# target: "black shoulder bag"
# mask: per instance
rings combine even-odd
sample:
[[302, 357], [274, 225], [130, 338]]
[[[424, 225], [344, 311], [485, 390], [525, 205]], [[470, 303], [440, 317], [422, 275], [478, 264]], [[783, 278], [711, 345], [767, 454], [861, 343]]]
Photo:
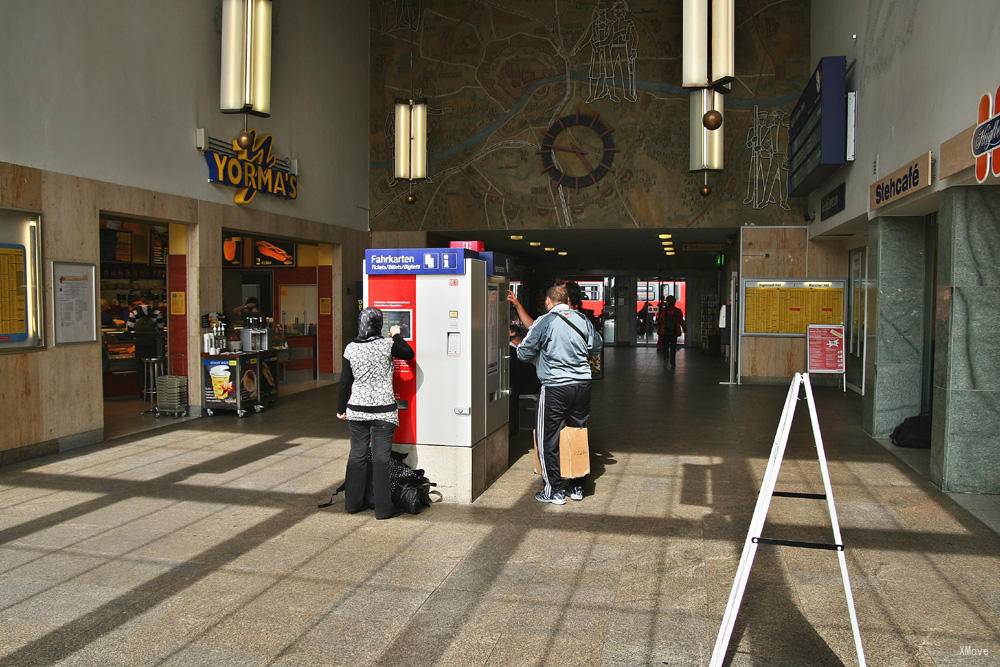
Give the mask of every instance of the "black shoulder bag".
[[556, 317], [566, 323], [580, 335], [588, 348], [586, 356], [592, 372], [592, 378], [597, 378], [601, 377], [602, 371], [601, 358], [600, 354], [593, 354], [589, 353], [589, 347], [590, 343], [589, 336], [569, 319], [569, 317], [560, 313]]

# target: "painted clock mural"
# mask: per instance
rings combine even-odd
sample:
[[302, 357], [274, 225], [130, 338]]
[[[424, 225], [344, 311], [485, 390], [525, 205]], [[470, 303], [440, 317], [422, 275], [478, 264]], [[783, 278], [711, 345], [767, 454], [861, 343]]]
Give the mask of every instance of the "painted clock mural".
[[613, 137], [614, 130], [608, 126], [596, 115], [578, 113], [557, 119], [548, 129], [542, 139], [540, 153], [544, 172], [558, 185], [577, 190], [597, 184], [611, 170], [616, 150]]

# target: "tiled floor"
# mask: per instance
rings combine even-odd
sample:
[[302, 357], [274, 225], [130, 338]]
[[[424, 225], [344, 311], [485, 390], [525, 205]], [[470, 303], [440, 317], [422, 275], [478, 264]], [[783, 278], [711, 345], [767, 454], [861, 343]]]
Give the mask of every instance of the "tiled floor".
[[[315, 505], [342, 477], [347, 447], [344, 426], [333, 418], [333, 387], [297, 396], [258, 416], [203, 419], [99, 447], [0, 469], [0, 665], [270, 664], [517, 665], [527, 664], [706, 665], [733, 578], [784, 394], [783, 387], [719, 387], [720, 366], [692, 352], [682, 353], [677, 371], [666, 371], [653, 350], [608, 352], [607, 377], [596, 386], [592, 442], [598, 451], [596, 490], [582, 502], [560, 507], [539, 505], [530, 497], [538, 485], [524, 456], [473, 506], [437, 505], [424, 514], [377, 523], [371, 515], [344, 515], [341, 504], [319, 511]], [[859, 431], [859, 398], [818, 388], [817, 397], [869, 665], [997, 664], [1000, 653], [1000, 537]], [[833, 553], [760, 547], [733, 642], [731, 664], [796, 665], [853, 664], [850, 630]], [[766, 531], [773, 536], [826, 541], [828, 525], [821, 502], [776, 498]], [[804, 413], [799, 414], [778, 488], [816, 492], [820, 483]]]

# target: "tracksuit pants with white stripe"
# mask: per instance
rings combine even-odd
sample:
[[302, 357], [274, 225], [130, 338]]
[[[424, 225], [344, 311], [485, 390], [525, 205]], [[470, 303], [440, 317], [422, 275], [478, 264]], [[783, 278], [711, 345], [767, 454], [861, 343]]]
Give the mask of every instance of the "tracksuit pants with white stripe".
[[536, 442], [546, 494], [564, 490], [565, 480], [560, 474], [560, 433], [564, 426], [583, 428], [587, 426], [590, 409], [591, 381], [585, 381], [580, 383], [542, 386], [539, 398], [536, 429]]

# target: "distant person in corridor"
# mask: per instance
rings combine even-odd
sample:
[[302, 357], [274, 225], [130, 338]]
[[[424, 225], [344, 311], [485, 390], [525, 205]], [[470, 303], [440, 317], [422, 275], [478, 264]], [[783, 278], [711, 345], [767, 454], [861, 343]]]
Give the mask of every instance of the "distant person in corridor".
[[[391, 446], [394, 434], [399, 423], [398, 412], [393, 386], [393, 359], [414, 359], [414, 351], [402, 337], [398, 325], [390, 328], [390, 338], [382, 338], [383, 312], [375, 308], [366, 308], [358, 314], [358, 337], [345, 348], [337, 418], [349, 421], [351, 441], [345, 479], [345, 508], [352, 513], [371, 508], [367, 500], [370, 483], [376, 519], [386, 519], [399, 514], [391, 499], [389, 474]], [[370, 460], [368, 454], [369, 446], [372, 452]]]
[[567, 290], [564, 286], [555, 286], [548, 289], [545, 304], [547, 313], [534, 321], [524, 339], [517, 349], [517, 355], [520, 360], [535, 364], [542, 387], [539, 398], [536, 439], [544, 488], [534, 496], [540, 502], [562, 505], [566, 503], [565, 481], [560, 475], [560, 434], [563, 426], [586, 427], [590, 410], [591, 370], [587, 354], [598, 354], [603, 344], [601, 337], [587, 318], [581, 313], [570, 308]]
[[682, 311], [676, 307], [676, 298], [672, 295], [668, 295], [665, 301], [665, 307], [660, 310], [657, 318], [658, 336], [665, 341], [665, 348], [668, 362], [672, 368], [676, 368], [676, 356], [679, 335], [687, 333], [686, 322]]

